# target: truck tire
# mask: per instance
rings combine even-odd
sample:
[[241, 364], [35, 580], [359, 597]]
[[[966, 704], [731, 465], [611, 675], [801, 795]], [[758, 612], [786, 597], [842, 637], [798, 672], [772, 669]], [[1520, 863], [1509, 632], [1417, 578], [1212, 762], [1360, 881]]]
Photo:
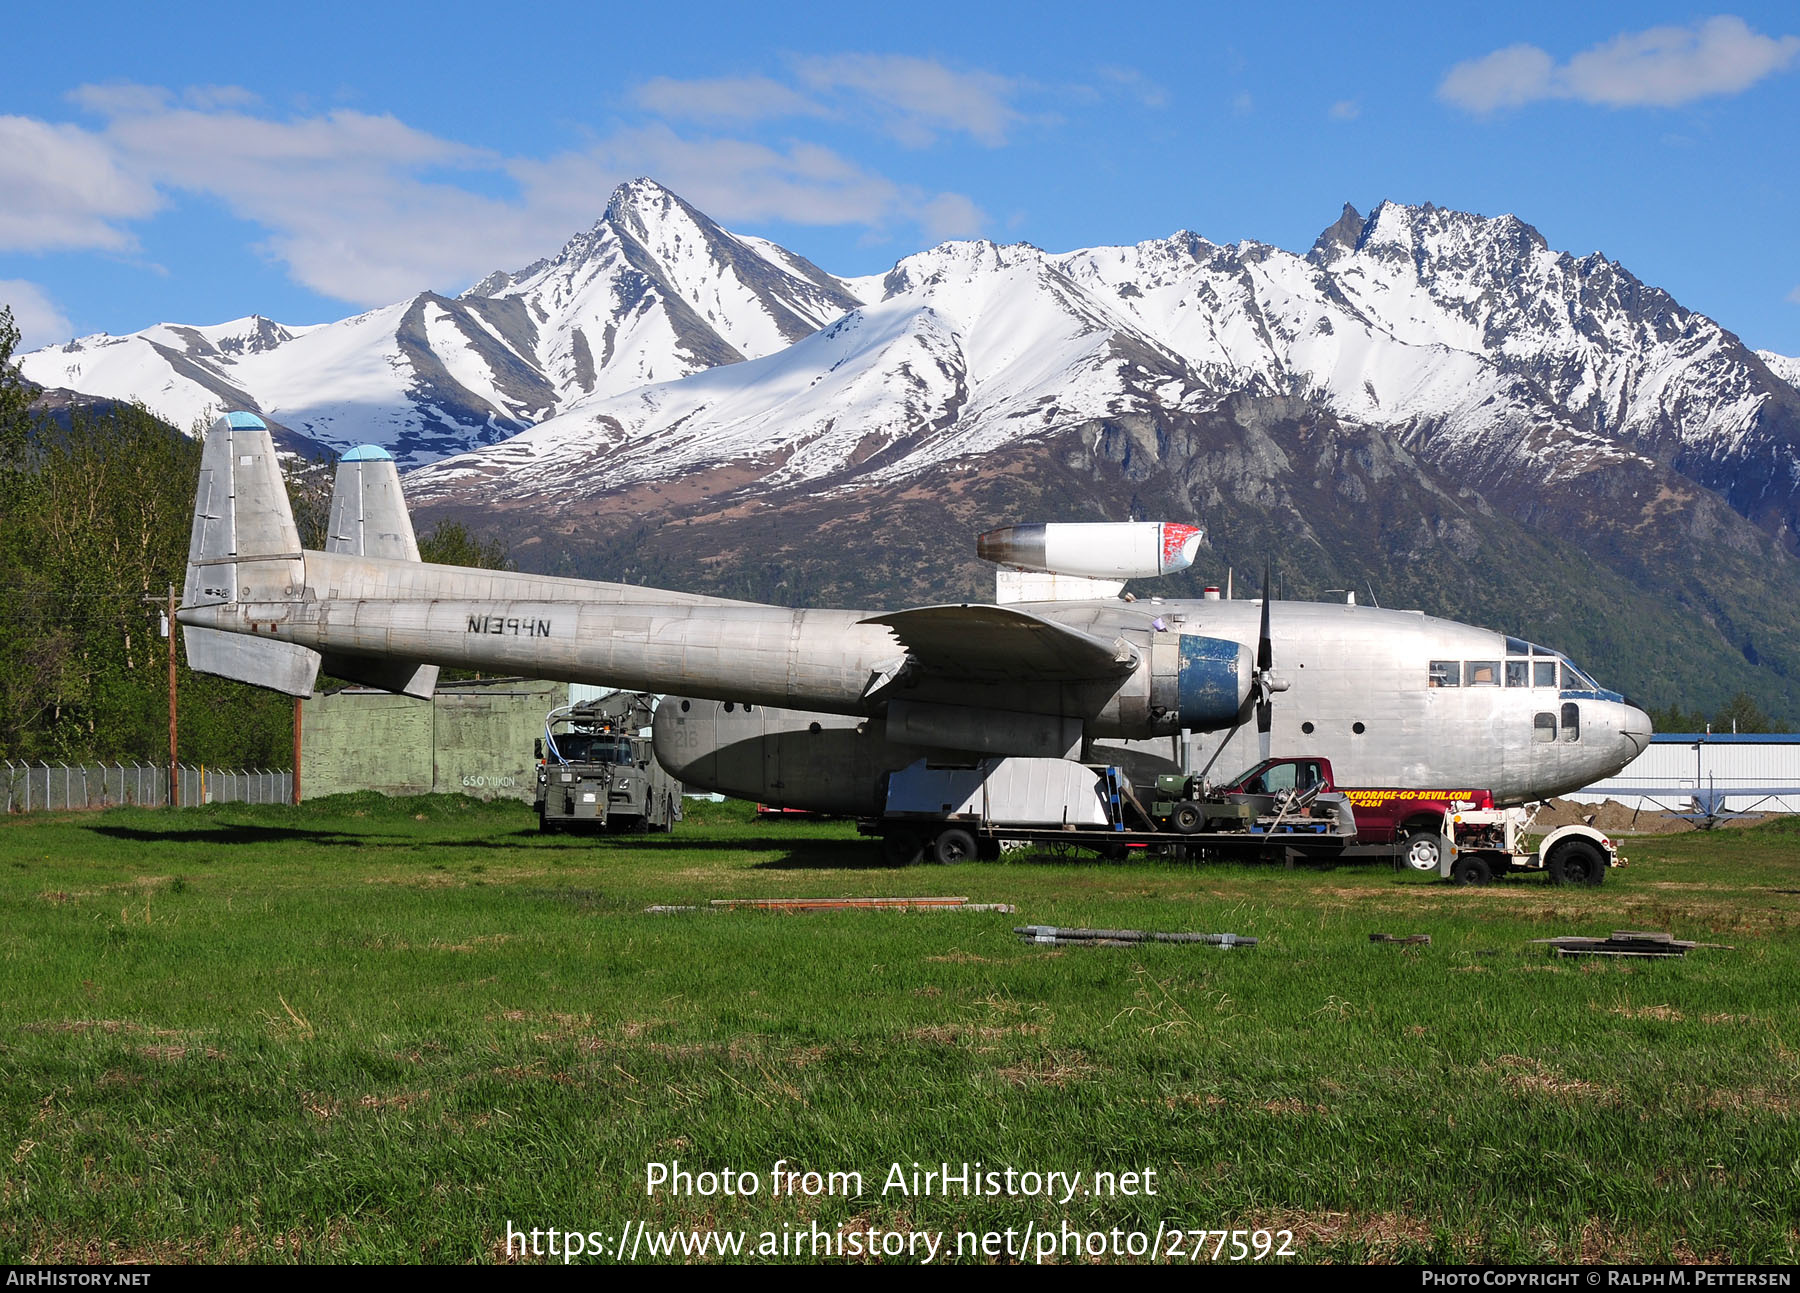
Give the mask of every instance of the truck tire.
[[1458, 857], [1452, 864], [1450, 878], [1456, 885], [1483, 885], [1489, 883], [1493, 877], [1492, 869], [1487, 858], [1479, 854], [1465, 854]]
[[1177, 833], [1190, 834], [1200, 831], [1206, 823], [1204, 812], [1199, 804], [1191, 802], [1184, 802], [1176, 805], [1169, 815], [1169, 824]]
[[882, 856], [889, 865], [900, 867], [917, 865], [923, 858], [923, 842], [917, 835], [909, 831], [885, 833], [881, 839]]
[[933, 841], [932, 852], [936, 861], [941, 864], [953, 864], [973, 860], [977, 855], [977, 847], [975, 839], [968, 831], [958, 828], [943, 830]]
[[1546, 869], [1552, 884], [1598, 886], [1603, 882], [1607, 868], [1606, 859], [1598, 847], [1585, 839], [1569, 839], [1556, 844], [1546, 859]]
[[1442, 859], [1442, 841], [1438, 831], [1427, 829], [1415, 829], [1406, 837], [1401, 850], [1402, 860], [1409, 869], [1423, 873], [1435, 873], [1439, 871]]

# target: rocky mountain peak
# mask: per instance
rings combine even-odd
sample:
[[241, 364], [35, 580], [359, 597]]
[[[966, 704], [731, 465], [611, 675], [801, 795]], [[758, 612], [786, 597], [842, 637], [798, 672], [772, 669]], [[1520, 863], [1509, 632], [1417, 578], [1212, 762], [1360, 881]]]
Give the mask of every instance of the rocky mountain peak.
[[1320, 265], [1328, 265], [1343, 255], [1353, 253], [1359, 245], [1367, 222], [1351, 203], [1346, 202], [1338, 220], [1322, 232], [1315, 241], [1309, 258]]

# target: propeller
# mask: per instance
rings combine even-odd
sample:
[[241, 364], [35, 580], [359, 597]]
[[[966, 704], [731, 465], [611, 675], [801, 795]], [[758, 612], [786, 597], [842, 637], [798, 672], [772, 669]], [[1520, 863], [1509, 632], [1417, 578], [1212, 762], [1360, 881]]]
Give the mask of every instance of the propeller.
[[1263, 592], [1257, 654], [1253, 678], [1253, 688], [1261, 758], [1266, 761], [1271, 755], [1271, 732], [1274, 692], [1288, 690], [1289, 682], [1274, 672], [1272, 642], [1270, 627], [1273, 590], [1269, 563], [1265, 560], [1262, 585]]
[[1200, 773], [1203, 784], [1207, 773], [1250, 718], [1253, 709], [1259, 734], [1260, 760], [1271, 758], [1272, 699], [1273, 693], [1288, 690], [1290, 683], [1273, 671], [1273, 653], [1270, 626], [1272, 584], [1269, 563], [1265, 561], [1262, 604], [1257, 653], [1252, 675], [1251, 691], [1231, 728]]

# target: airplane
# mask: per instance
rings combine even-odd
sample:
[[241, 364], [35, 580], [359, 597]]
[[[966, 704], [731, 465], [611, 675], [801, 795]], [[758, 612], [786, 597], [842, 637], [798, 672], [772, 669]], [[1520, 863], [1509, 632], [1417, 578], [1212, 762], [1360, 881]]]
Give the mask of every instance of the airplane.
[[1197, 527], [1161, 522], [1004, 527], [981, 537], [980, 554], [1000, 565], [1007, 599], [878, 611], [788, 608], [621, 584], [421, 563], [391, 455], [367, 445], [341, 460], [325, 551], [302, 551], [268, 429], [253, 413], [222, 415], [205, 437], [183, 602], [179, 610], [190, 667], [298, 696], [310, 695], [319, 672], [412, 696], [429, 697], [440, 665], [667, 694], [653, 728], [657, 758], [689, 787], [819, 812], [876, 815], [883, 776], [922, 757], [958, 760], [1000, 756], [1080, 758], [1106, 743], [1174, 742], [1187, 733], [1256, 733], [1262, 750], [1328, 756], [1345, 785], [1484, 787], [1502, 804], [1529, 802], [1576, 789], [1620, 770], [1648, 745], [1652, 725], [1644, 711], [1596, 683], [1563, 654], [1488, 630], [1403, 610], [1269, 599], [1134, 599], [1123, 583], [1190, 565], [1204, 537]]

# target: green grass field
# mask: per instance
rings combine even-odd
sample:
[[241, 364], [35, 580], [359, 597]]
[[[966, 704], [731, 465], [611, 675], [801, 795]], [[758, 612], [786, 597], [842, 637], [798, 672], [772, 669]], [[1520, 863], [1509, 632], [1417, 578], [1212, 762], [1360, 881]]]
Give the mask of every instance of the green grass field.
[[[527, 806], [352, 796], [294, 808], [136, 810], [0, 821], [0, 1261], [503, 1261], [508, 1224], [617, 1237], [635, 1232], [773, 1233], [1085, 1231], [1287, 1230], [1302, 1261], [1795, 1261], [1800, 1235], [1800, 823], [1628, 841], [1630, 864], [1597, 890], [1552, 888], [1536, 877], [1462, 890], [1373, 866], [1296, 868], [1036, 860], [892, 870], [844, 823], [758, 823], [742, 805], [703, 806], [670, 837], [540, 838]], [[890, 1163], [1044, 1172], [1155, 1171], [1154, 1193], [996, 1198], [883, 1191]], [[934, 912], [643, 914], [644, 906], [725, 897], [946, 894], [1019, 905], [1017, 914]], [[1528, 939], [1625, 928], [1736, 945], [1671, 961], [1558, 961]], [[1258, 948], [1025, 946], [1011, 929], [1029, 923], [1229, 932], [1260, 938]], [[675, 1160], [685, 1169], [758, 1173], [753, 1197], [648, 1195], [646, 1165]], [[772, 1198], [770, 1169], [782, 1159], [795, 1171], [862, 1173], [860, 1193]], [[1428, 948], [1370, 944], [1372, 932], [1432, 935]]]

